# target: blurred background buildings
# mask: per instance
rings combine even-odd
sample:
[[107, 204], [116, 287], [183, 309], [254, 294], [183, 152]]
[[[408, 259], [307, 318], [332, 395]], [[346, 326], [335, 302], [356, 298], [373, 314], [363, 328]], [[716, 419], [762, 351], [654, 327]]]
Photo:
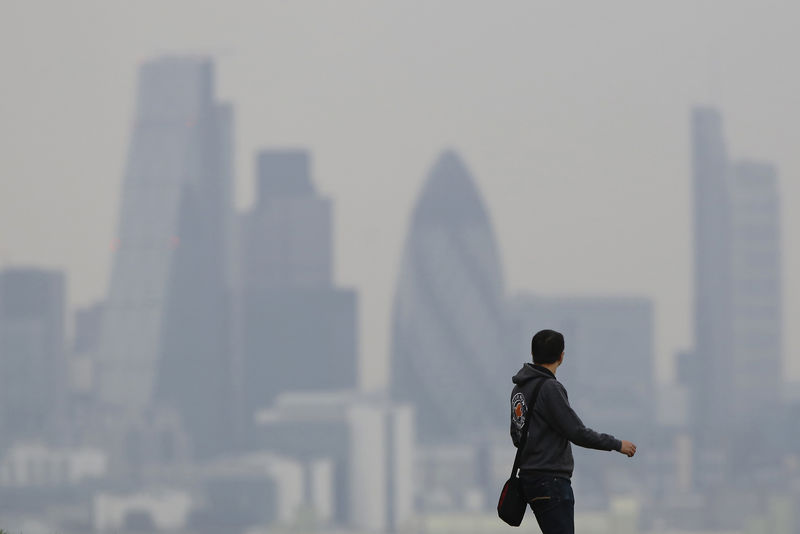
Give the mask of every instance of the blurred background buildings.
[[569, 389], [571, 402], [588, 426], [637, 442], [640, 451], [634, 460], [575, 449], [579, 531], [600, 533], [671, 532], [800, 533], [800, 394], [792, 395], [783, 378], [781, 235], [778, 172], [772, 163], [730, 158], [720, 110], [695, 107], [690, 114], [694, 240], [694, 344], [677, 356], [676, 381], [659, 385], [655, 378], [656, 307], [651, 295], [554, 295], [543, 281], [535, 293], [509, 294], [491, 215], [464, 155], [446, 148], [431, 164], [410, 218], [394, 296], [388, 390], [366, 391], [359, 376], [361, 318], [357, 291], [335, 283], [334, 201], [317, 190], [310, 149], [264, 148], [256, 153], [256, 203], [244, 212], [234, 208], [234, 106], [217, 100], [214, 61], [204, 56], [164, 56], [141, 63], [107, 297], [66, 319], [66, 273], [31, 267], [4, 267], [0, 273], [0, 527], [15, 532], [283, 533], [288, 532], [500, 532], [493, 505], [514, 456], [508, 433], [510, 378], [527, 359], [531, 334], [545, 327], [565, 333], [567, 357], [558, 377]]
[[499, 254], [488, 212], [471, 176], [458, 154], [446, 150], [435, 163], [414, 208], [396, 292], [393, 316], [391, 367], [391, 394], [395, 399], [425, 407], [417, 412], [420, 438], [426, 441], [470, 441], [484, 434], [507, 416], [505, 402], [508, 369], [519, 363], [507, 357], [503, 339], [504, 289]]

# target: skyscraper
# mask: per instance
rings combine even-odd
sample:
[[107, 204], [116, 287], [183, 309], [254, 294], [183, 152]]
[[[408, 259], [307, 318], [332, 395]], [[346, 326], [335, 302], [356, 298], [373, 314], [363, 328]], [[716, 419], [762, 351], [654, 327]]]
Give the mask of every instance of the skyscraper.
[[254, 208], [242, 217], [242, 247], [243, 285], [249, 289], [301, 289], [330, 288], [332, 284], [332, 212], [330, 199], [317, 194], [312, 181], [310, 155], [304, 150], [278, 150], [261, 150], [257, 157], [257, 202]]
[[730, 288], [731, 237], [730, 222], [729, 164], [720, 115], [715, 109], [697, 108], [692, 112], [692, 162], [694, 201], [694, 320], [695, 352], [684, 362], [692, 366], [694, 381], [690, 386], [695, 430], [698, 437], [714, 434], [725, 408], [731, 401], [729, 385], [732, 379], [728, 365], [731, 351]]
[[97, 401], [95, 393], [96, 383], [95, 370], [98, 346], [102, 330], [103, 303], [95, 303], [95, 304], [76, 310], [74, 317], [74, 337], [72, 349], [68, 356], [69, 378], [70, 410], [71, 414], [70, 429], [76, 429], [74, 410], [87, 409], [96, 405]]
[[776, 172], [771, 165], [749, 161], [731, 162], [726, 153], [720, 114], [713, 109], [700, 108], [693, 110], [692, 125], [695, 254], [695, 352], [683, 358], [684, 377], [688, 377], [695, 431], [702, 443], [718, 441], [718, 432], [729, 432], [754, 423], [765, 408], [774, 407], [779, 397], [782, 360], [780, 248], [779, 213]]
[[[122, 189], [121, 210], [106, 304], [99, 354], [98, 385], [101, 400], [108, 404], [131, 409], [140, 409], [152, 401], [161, 342], [170, 343], [170, 336], [162, 337], [168, 293], [184, 292], [177, 286], [198, 284], [219, 276], [221, 258], [206, 254], [221, 250], [224, 237], [220, 228], [230, 196], [230, 111], [214, 100], [213, 66], [209, 59], [193, 57], [163, 57], [145, 63], [140, 67], [135, 119]], [[206, 231], [210, 232], [199, 246], [196, 238]], [[177, 251], [183, 258], [182, 266], [175, 266]], [[203, 271], [190, 275], [186, 272], [189, 267]], [[173, 317], [171, 328], [177, 328]]]
[[84, 354], [96, 351], [101, 332], [102, 319], [104, 304], [99, 302], [80, 309], [76, 310], [74, 317], [74, 329], [73, 352], [77, 354]]
[[66, 377], [66, 363], [63, 350], [64, 336], [65, 280], [62, 272], [28, 268], [10, 268], [0, 272], [0, 451], [17, 439], [45, 438], [58, 413], [65, 396]]
[[154, 397], [158, 403], [175, 409], [180, 414], [186, 430], [192, 438], [194, 451], [200, 457], [212, 455], [233, 447], [232, 436], [234, 411], [230, 320], [229, 225], [232, 211], [231, 198], [232, 179], [231, 146], [232, 112], [229, 106], [217, 106], [210, 114], [198, 120], [197, 141], [202, 161], [191, 180], [183, 185], [180, 198], [177, 237], [168, 276], [160, 334]]
[[487, 211], [472, 177], [459, 156], [454, 151], [445, 151], [436, 161], [417, 200], [407, 238], [394, 301], [391, 362], [391, 393], [394, 400], [415, 404], [420, 438], [426, 442], [480, 435], [481, 430], [507, 424], [507, 394], [510, 389], [509, 370], [514, 364], [504, 350], [502, 339], [504, 308], [503, 278], [497, 246]]
[[731, 253], [731, 317], [733, 324], [732, 348], [730, 365], [734, 376], [736, 392], [730, 411], [740, 414], [751, 420], [776, 408], [782, 387], [781, 264], [779, 218], [780, 217], [776, 170], [772, 165], [753, 161], [741, 161], [734, 164], [731, 179], [732, 231]]
[[309, 154], [301, 150], [264, 150], [258, 154], [257, 174], [258, 192], [256, 205], [240, 219], [240, 237], [241, 284], [237, 308], [241, 330], [237, 335], [241, 352], [242, 399], [245, 428], [252, 426], [252, 418], [257, 410], [271, 405], [277, 394], [288, 391], [354, 389], [358, 382], [357, 313], [356, 293], [352, 290], [335, 287], [333, 283], [331, 201], [316, 192], [311, 176]]

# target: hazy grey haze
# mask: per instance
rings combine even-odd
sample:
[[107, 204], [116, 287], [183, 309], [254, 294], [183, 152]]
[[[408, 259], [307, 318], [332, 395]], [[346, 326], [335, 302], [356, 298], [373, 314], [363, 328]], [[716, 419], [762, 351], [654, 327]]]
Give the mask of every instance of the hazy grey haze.
[[0, 266], [33, 264], [67, 269], [70, 308], [103, 298], [106, 291], [139, 62], [160, 53], [203, 53], [215, 57], [219, 98], [234, 102], [237, 206], [244, 208], [253, 201], [254, 154], [259, 147], [307, 147], [313, 154], [313, 175], [321, 191], [335, 202], [335, 263], [338, 283], [358, 288], [360, 301], [362, 382], [371, 388], [385, 383], [391, 301], [412, 205], [427, 171], [442, 148], [455, 147], [464, 158], [485, 197], [499, 242], [509, 294], [522, 289], [545, 294], [628, 294], [654, 297], [659, 379], [671, 377], [673, 352], [691, 345], [692, 258], [689, 115], [692, 104], [710, 104], [722, 110], [731, 156], [770, 160], [778, 167], [781, 198], [787, 369], [790, 378], [800, 379], [800, 335], [790, 327], [800, 316], [799, 198], [800, 78], [795, 67], [800, 35], [796, 29], [800, 8], [790, 2], [496, 2], [462, 1], [432, 2], [197, 2], [53, 2], [1, 1], [0, 6], [0, 146]]

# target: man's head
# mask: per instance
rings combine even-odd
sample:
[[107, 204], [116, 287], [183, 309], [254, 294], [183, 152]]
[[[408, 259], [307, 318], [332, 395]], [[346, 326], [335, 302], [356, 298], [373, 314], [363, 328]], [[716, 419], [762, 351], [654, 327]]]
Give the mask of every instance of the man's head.
[[531, 344], [531, 352], [534, 364], [546, 365], [559, 363], [564, 353], [564, 338], [562, 334], [553, 330], [545, 330], [538, 331], [533, 337]]

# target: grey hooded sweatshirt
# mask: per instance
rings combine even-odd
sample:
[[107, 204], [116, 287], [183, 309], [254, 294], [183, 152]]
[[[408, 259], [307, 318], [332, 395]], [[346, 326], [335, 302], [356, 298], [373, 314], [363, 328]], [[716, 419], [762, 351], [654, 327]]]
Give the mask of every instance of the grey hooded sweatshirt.
[[[520, 461], [520, 473], [524, 476], [558, 476], [569, 479], [573, 473], [574, 463], [570, 442], [582, 447], [600, 450], [621, 450], [621, 441], [610, 435], [599, 433], [585, 426], [579, 417], [570, 406], [565, 388], [547, 368], [527, 362], [512, 379], [515, 386], [511, 395], [511, 436], [515, 447], [519, 447], [523, 426], [528, 417], [533, 417]], [[529, 411], [533, 389], [540, 380], [546, 381], [542, 384], [537, 398], [533, 404], [532, 415]]]

